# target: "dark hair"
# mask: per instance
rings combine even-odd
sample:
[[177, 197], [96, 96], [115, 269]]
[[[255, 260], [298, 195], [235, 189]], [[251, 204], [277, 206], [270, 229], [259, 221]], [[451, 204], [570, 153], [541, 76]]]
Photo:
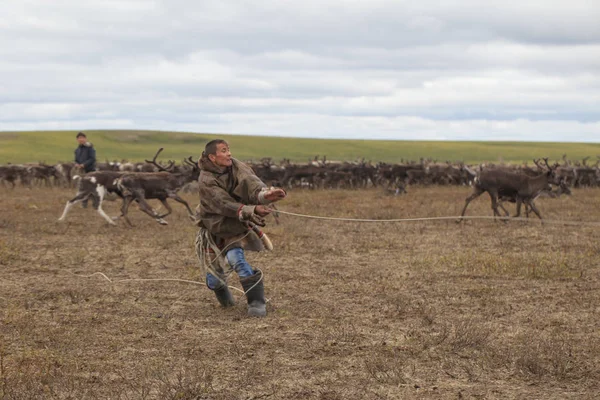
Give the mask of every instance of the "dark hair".
[[76, 136], [76, 138], [82, 137], [86, 138], [86, 136], [83, 132], [79, 132]]
[[204, 154], [207, 156], [211, 154], [215, 155], [217, 151], [217, 147], [218, 145], [223, 143], [228, 144], [225, 140], [221, 139], [216, 139], [207, 143], [205, 147]]

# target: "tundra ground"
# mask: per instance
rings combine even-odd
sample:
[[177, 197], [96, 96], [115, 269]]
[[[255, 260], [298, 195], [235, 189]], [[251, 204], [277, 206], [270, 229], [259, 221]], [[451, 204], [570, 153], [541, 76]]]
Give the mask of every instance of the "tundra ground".
[[[536, 219], [529, 222], [455, 221], [394, 223], [365, 223], [312, 220], [282, 215], [278, 226], [271, 217], [265, 230], [276, 246], [272, 253], [247, 254], [251, 263], [264, 271], [269, 316], [259, 320], [245, 317], [245, 301], [235, 291], [238, 304], [233, 309], [220, 309], [213, 295], [204, 285], [172, 281], [115, 281], [140, 278], [203, 280], [193, 248], [195, 229], [181, 205], [174, 203], [168, 226], [161, 226], [132, 206], [129, 216], [135, 226], [128, 228], [122, 220], [113, 228], [90, 208], [74, 207], [63, 224], [56, 221], [74, 190], [17, 188], [0, 192], [0, 399], [319, 399], [594, 398], [600, 391], [600, 230], [598, 226], [541, 224]], [[293, 191], [280, 205], [281, 210], [329, 216], [377, 219], [458, 215], [471, 189], [463, 187], [410, 188], [405, 196], [386, 196], [378, 190]], [[580, 189], [570, 197], [537, 200], [542, 215], [551, 220], [600, 221], [600, 190]], [[466, 215], [491, 215], [489, 198], [485, 194], [471, 204]], [[104, 204], [108, 215], [118, 215], [119, 202]], [[84, 277], [100, 271], [115, 282], [111, 283], [99, 275]], [[196, 196], [185, 196], [196, 205]], [[236, 276], [230, 284], [240, 287]]]

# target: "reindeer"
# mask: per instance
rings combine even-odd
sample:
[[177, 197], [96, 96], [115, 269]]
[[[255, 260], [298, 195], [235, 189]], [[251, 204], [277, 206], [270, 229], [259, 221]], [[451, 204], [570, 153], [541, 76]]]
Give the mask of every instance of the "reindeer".
[[[164, 167], [156, 162], [156, 158], [164, 148], [160, 148], [151, 161], [146, 160], [147, 163], [152, 164], [158, 168], [161, 172], [143, 173], [128, 173], [124, 174], [114, 181], [124, 198], [119, 217], [123, 217], [131, 227], [133, 225], [127, 216], [128, 208], [133, 200], [137, 201], [141, 210], [151, 216], [161, 225], [167, 225], [167, 223], [163, 218], [171, 213], [172, 209], [167, 202], [168, 197], [176, 201], [185, 205], [187, 209], [190, 219], [195, 220], [194, 214], [186, 201], [179, 196], [177, 192], [187, 183], [197, 180], [200, 172], [197, 162], [190, 157], [183, 162], [192, 169], [177, 173], [172, 172], [175, 163], [171, 160], [168, 166]], [[164, 206], [167, 210], [167, 213], [160, 215], [148, 205], [146, 199], [158, 199]]]
[[67, 187], [71, 187], [75, 181], [73, 181], [71, 177], [73, 169], [75, 164], [72, 162], [59, 162], [54, 166], [57, 172], [59, 177], [57, 180], [57, 185]]
[[312, 165], [300, 166], [291, 164], [286, 166], [285, 172], [283, 177], [281, 178], [281, 182], [283, 186], [291, 188], [295, 182], [300, 182], [301, 185], [304, 179], [310, 188], [314, 188], [315, 178], [320, 178], [323, 173], [327, 171], [325, 168]]
[[473, 193], [465, 200], [465, 204], [458, 222], [462, 221], [462, 219], [470, 202], [485, 192], [490, 195], [494, 216], [501, 217], [498, 208], [498, 200], [500, 197], [515, 198], [517, 205], [517, 212], [514, 217], [519, 217], [522, 203], [528, 205], [535, 214], [542, 220], [541, 214], [533, 202], [533, 201], [543, 190], [551, 190], [550, 184], [555, 182], [555, 170], [557, 165], [550, 168], [547, 157], [544, 160], [548, 170], [543, 172], [538, 176], [532, 177], [522, 174], [511, 172], [504, 169], [497, 169], [485, 170], [481, 172], [475, 181]]
[[59, 182], [62, 176], [57, 169], [56, 166], [47, 165], [42, 162], [38, 164], [29, 165], [27, 168], [27, 172], [30, 178], [34, 180], [34, 182], [39, 182], [43, 184], [47, 187], [51, 187], [52, 185], [50, 178], [54, 178], [55, 182]]
[[[565, 178], [560, 178], [559, 187], [554, 190], [542, 190], [535, 198], [531, 200], [532, 202], [539, 197], [557, 198], [564, 194], [570, 196], [572, 193]], [[509, 216], [509, 212], [505, 209], [502, 203], [506, 201], [513, 203], [516, 203], [517, 201], [516, 197], [512, 196], [500, 196], [499, 199], [498, 205], [504, 212], [507, 217]], [[526, 204], [525, 210], [526, 218], [529, 218], [530, 207]]]
[[107, 193], [115, 193], [120, 197], [124, 197], [115, 183], [124, 173], [117, 171], [98, 171], [91, 172], [82, 177], [75, 175], [72, 180], [79, 181], [78, 191], [74, 198], [67, 202], [62, 215], [58, 220], [63, 221], [72, 206], [81, 201], [91, 198], [93, 206], [104, 219], [111, 225], [116, 225], [114, 221], [106, 214], [102, 208], [102, 203], [104, 198]]
[[12, 189], [14, 189], [16, 185], [16, 181], [20, 180], [22, 185], [29, 183], [29, 177], [28, 173], [27, 168], [21, 165], [14, 165], [10, 164], [5, 166], [0, 166], [0, 180], [5, 186], [7, 181], [9, 183], [12, 185]]

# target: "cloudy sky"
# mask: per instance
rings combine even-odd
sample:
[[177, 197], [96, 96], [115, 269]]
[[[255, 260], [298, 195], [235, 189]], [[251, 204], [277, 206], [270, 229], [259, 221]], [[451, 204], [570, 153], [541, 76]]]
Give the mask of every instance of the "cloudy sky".
[[339, 138], [438, 140], [516, 140], [600, 142], [600, 1], [592, 0], [481, 1], [477, 0], [434, 1], [332, 0], [197, 1], [169, 0], [1, 0], [0, 5], [0, 130], [69, 129], [156, 129], [201, 132]]

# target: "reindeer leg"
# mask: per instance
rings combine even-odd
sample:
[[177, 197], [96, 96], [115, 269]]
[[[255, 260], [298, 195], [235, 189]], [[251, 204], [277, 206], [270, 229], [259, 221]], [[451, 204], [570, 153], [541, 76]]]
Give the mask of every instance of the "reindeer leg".
[[70, 200], [66, 203], [65, 208], [61, 217], [57, 220], [62, 222], [65, 218], [68, 212], [73, 205], [85, 199], [89, 198], [90, 194], [91, 193], [79, 192], [74, 198]]
[[97, 199], [95, 196], [94, 198], [93, 205], [94, 207], [97, 211], [108, 223], [112, 225], [116, 225], [114, 221], [106, 214], [102, 208], [102, 202], [104, 197], [106, 193], [106, 188], [102, 185], [98, 184], [96, 188], [97, 195]]
[[509, 213], [503, 205], [503, 202], [502, 201], [498, 201], [498, 207], [500, 207], [503, 211], [505, 213], [505, 217], [508, 217], [509, 215]]
[[529, 204], [531, 208], [531, 209], [539, 218], [542, 222], [543, 225], [543, 219], [539, 211], [533, 202], [530, 202]]
[[171, 198], [180, 203], [184, 205], [185, 205], [186, 208], [188, 212], [188, 214], [192, 220], [195, 220], [195, 216], [188, 203], [177, 194], [175, 193], [174, 195], [170, 196]]
[[124, 216], [123, 213], [123, 206], [126, 200], [126, 197], [119, 191], [115, 192], [112, 193], [115, 193], [120, 197], [122, 201], [121, 208], [121, 214], [112, 218], [113, 221], [115, 221]]
[[517, 195], [516, 202], [516, 213], [514, 216], [514, 218], [516, 218], [520, 217], [521, 207], [522, 203], [522, 199], [518, 196]]
[[121, 216], [125, 219], [129, 226], [133, 226], [127, 215], [128, 210], [130, 203], [135, 199], [131, 196], [128, 195], [124, 197], [123, 202], [121, 208]]
[[[489, 194], [491, 199], [491, 206], [495, 217], [501, 217], [500, 213], [498, 210], [498, 196], [496, 192], [494, 191], [488, 191]], [[495, 218], [493, 219], [496, 220]]]
[[161, 219], [167, 216], [172, 213], [172, 209], [168, 203], [166, 199], [161, 199], [163, 198], [159, 199], [159, 200], [167, 210], [167, 213], [163, 214], [158, 216], [158, 218], [162, 218]]
[[[481, 188], [475, 187], [473, 193], [465, 200], [465, 204], [460, 217], [456, 222], [459, 223], [462, 221], [462, 217], [465, 215], [467, 207], [471, 201], [480, 196], [485, 191], [481, 189]], [[407, 183], [405, 181], [405, 187]]]
[[164, 225], [165, 225], [169, 224], [165, 221], [152, 209], [143, 196], [140, 196], [136, 198], [138, 202], [140, 210], [141, 210], [149, 215], [155, 219], [159, 224]]

